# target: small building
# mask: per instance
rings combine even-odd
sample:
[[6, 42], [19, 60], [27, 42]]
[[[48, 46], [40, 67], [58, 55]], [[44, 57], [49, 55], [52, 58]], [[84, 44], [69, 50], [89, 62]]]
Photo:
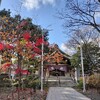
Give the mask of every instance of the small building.
[[50, 51], [49, 53], [45, 55], [44, 60], [45, 58], [44, 63], [44, 71], [46, 76], [51, 76], [49, 75], [58, 76], [65, 76], [71, 69], [71, 68], [70, 64], [71, 66], [70, 61], [70, 56], [66, 54], [62, 51], [59, 49], [58, 45], [54, 45], [54, 46]]

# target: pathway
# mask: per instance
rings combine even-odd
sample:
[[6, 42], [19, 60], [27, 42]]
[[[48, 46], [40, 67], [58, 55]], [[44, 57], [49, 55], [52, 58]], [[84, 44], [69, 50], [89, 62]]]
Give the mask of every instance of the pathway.
[[49, 90], [47, 97], [47, 99], [45, 100], [92, 100], [90, 99], [78, 92], [72, 88], [68, 87], [50, 87]]

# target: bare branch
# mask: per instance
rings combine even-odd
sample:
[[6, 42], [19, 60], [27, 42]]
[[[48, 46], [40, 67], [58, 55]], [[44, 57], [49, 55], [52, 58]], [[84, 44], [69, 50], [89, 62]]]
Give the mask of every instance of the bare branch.
[[93, 0], [89, 0], [88, 2], [86, 1], [83, 2], [78, 0], [66, 0], [66, 3], [65, 10], [62, 10], [64, 11], [57, 13], [59, 14], [59, 18], [63, 20], [64, 20], [65, 24], [64, 22], [64, 27], [68, 29], [69, 30], [75, 28], [77, 28], [85, 26], [90, 26], [94, 27], [100, 34], [100, 26], [96, 21], [95, 14], [98, 12], [100, 12], [100, 9], [98, 8], [100, 5], [98, 5], [97, 1]]

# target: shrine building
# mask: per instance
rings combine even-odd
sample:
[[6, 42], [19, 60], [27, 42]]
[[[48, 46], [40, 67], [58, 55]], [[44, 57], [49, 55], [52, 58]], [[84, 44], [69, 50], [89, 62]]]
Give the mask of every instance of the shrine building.
[[47, 75], [47, 77], [52, 75], [55, 76], [65, 76], [71, 69], [70, 58], [71, 57], [59, 49], [58, 45], [55, 44], [51, 49], [49, 53], [44, 56], [44, 60], [45, 58], [44, 63], [44, 72], [46, 77]]

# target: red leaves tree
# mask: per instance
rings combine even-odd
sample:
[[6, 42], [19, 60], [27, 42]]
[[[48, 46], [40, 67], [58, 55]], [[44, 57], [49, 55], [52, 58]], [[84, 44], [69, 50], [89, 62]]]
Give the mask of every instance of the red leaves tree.
[[40, 28], [38, 28], [38, 26], [33, 24], [31, 19], [29, 18], [25, 19], [21, 19], [20, 15], [16, 15], [15, 17], [11, 17], [10, 15], [10, 11], [2, 10], [4, 11], [0, 11], [3, 13], [0, 13], [1, 14], [0, 29], [0, 53], [2, 56], [3, 62], [11, 61], [11, 58], [16, 58], [18, 63], [18, 67], [21, 67], [22, 60], [24, 59], [25, 60], [29, 60], [27, 61], [31, 60], [37, 55], [41, 54], [41, 48], [40, 50], [41, 44], [42, 42], [47, 41], [47, 34], [48, 32], [43, 35], [46, 35], [46, 37], [44, 37], [44, 41], [40, 41], [42, 40], [42, 29]]

